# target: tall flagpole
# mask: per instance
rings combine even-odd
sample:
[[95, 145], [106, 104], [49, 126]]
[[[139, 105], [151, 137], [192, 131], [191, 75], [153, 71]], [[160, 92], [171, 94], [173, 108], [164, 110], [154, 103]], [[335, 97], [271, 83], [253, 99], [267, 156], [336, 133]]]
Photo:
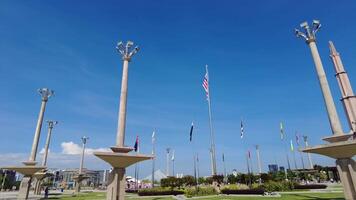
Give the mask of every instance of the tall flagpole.
[[[153, 180], [151, 180], [152, 184], [152, 188], [154, 187], [154, 183], [155, 179], [154, 175], [155, 171], [155, 157], [153, 157], [152, 162], [152, 175], [151, 179]], [[155, 156], [155, 129], [152, 134], [152, 156]]]
[[206, 78], [208, 82], [208, 84], [206, 88], [204, 87], [207, 91], [207, 96], [209, 115], [210, 135], [211, 145], [210, 149], [211, 157], [211, 161], [212, 175], [216, 175], [217, 174], [216, 167], [216, 158], [214, 135], [213, 127], [212, 122], [212, 113], [211, 108], [210, 91], [209, 80], [208, 65], [206, 65]]
[[251, 175], [250, 171], [249, 158], [249, 154], [247, 152], [246, 158], [247, 164], [247, 168], [248, 174], [247, 172], [249, 179], [249, 186], [251, 186]]

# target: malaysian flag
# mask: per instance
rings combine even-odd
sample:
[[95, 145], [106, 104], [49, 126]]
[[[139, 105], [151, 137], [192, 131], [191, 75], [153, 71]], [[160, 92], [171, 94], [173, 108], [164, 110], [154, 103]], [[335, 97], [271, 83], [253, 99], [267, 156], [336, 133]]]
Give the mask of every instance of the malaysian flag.
[[241, 140], [243, 138], [244, 134], [244, 129], [243, 122], [241, 119], [240, 128], [240, 134]]
[[137, 152], [138, 152], [139, 148], [139, 138], [137, 135], [136, 140], [134, 146], [134, 151]]
[[192, 138], [193, 134], [192, 136], [194, 127], [193, 121], [191, 124], [190, 133], [190, 143], [192, 140]]
[[299, 137], [298, 133], [295, 134], [296, 139], [296, 143], [299, 147], [300, 144], [299, 141]]
[[283, 124], [284, 123], [280, 122], [280, 136], [282, 141], [284, 138], [284, 129]]
[[209, 97], [209, 77], [208, 72], [208, 68], [206, 65], [206, 73], [204, 77], [202, 85], [206, 93], [207, 98], [208, 102], [210, 98]]

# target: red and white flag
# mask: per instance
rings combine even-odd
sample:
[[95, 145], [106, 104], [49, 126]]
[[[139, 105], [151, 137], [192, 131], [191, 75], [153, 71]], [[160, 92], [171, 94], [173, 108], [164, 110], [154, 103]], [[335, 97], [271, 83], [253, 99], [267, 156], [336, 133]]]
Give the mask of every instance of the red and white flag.
[[209, 78], [208, 69], [206, 65], [206, 73], [204, 77], [202, 85], [206, 93], [207, 99], [208, 101], [209, 99]]

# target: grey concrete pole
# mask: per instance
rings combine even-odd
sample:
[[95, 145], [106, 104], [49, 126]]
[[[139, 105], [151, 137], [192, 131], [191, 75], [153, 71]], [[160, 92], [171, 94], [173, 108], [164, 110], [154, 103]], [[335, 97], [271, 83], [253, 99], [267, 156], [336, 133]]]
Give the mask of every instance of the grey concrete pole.
[[124, 147], [125, 132], [126, 122], [126, 117], [127, 101], [128, 81], [128, 64], [130, 60], [130, 58], [123, 58], [123, 66], [122, 79], [121, 88], [120, 103], [119, 112], [118, 123], [117, 140], [116, 145], [119, 147]]
[[328, 115], [330, 124], [332, 130], [334, 135], [342, 135], [343, 133], [341, 126], [341, 124], [338, 116], [334, 102], [329, 86], [323, 66], [318, 51], [315, 41], [316, 40], [309, 40], [308, 44], [310, 48], [317, 72], [321, 89], [323, 94], [324, 100]]
[[329, 121], [332, 131], [334, 135], [343, 135], [343, 131], [341, 125], [331, 92], [322, 63], [316, 44], [316, 36], [315, 38], [316, 33], [321, 27], [319, 20], [314, 20], [312, 27], [309, 27], [308, 23], [304, 22], [300, 25], [304, 30], [304, 32], [295, 29], [295, 34], [296, 32], [297, 37], [301, 37], [305, 39], [306, 42], [310, 48], [311, 52], [314, 62], [317, 73], [325, 104], [328, 115]]
[[48, 153], [51, 137], [52, 132], [54, 125], [55, 125], [59, 122], [55, 121], [47, 121], [48, 125], [48, 133], [45, 145], [45, 151], [43, 157], [42, 166], [46, 166], [47, 164]]
[[356, 96], [355, 96], [349, 79], [347, 73], [344, 68], [343, 64], [341, 60], [340, 55], [336, 50], [335, 46], [334, 46], [333, 42], [329, 41], [330, 56], [332, 60], [336, 74], [335, 75], [337, 79], [340, 89], [342, 97], [341, 100], [344, 106], [344, 109], [346, 113], [346, 117], [347, 117], [350, 129], [355, 133], [356, 131]]
[[36, 127], [35, 133], [31, 150], [31, 153], [29, 159], [30, 162], [35, 162], [37, 153], [38, 145], [40, 137], [40, 134], [42, 126], [43, 119], [47, 101], [49, 97], [54, 95], [54, 91], [51, 90], [47, 88], [43, 88], [38, 90], [42, 98], [40, 111], [39, 114]]

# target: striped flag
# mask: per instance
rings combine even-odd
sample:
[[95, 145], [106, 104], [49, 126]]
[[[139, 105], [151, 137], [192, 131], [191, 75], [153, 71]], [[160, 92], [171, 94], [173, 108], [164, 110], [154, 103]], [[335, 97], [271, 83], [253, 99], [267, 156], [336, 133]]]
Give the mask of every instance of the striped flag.
[[137, 135], [136, 140], [134, 146], [134, 151], [137, 152], [139, 147], [139, 138]]
[[175, 151], [173, 149], [171, 160], [174, 161], [175, 159]]
[[299, 137], [298, 133], [295, 134], [296, 138], [296, 143], [299, 147], [300, 144], [299, 141]]
[[240, 126], [240, 134], [241, 140], [243, 138], [244, 134], [244, 129], [243, 122], [241, 119]]
[[290, 140], [290, 148], [292, 152], [294, 151], [294, 147], [293, 142], [294, 141]]
[[155, 131], [153, 131], [152, 136], [152, 145], [155, 141]]
[[206, 73], [204, 77], [202, 85], [206, 93], [207, 98], [208, 102], [210, 100], [209, 93], [209, 78], [208, 71], [208, 67], [206, 64]]
[[193, 122], [191, 123], [190, 134], [190, 143], [192, 141], [192, 137], [194, 126]]
[[284, 138], [284, 129], [283, 124], [284, 123], [280, 122], [280, 136], [282, 141]]

